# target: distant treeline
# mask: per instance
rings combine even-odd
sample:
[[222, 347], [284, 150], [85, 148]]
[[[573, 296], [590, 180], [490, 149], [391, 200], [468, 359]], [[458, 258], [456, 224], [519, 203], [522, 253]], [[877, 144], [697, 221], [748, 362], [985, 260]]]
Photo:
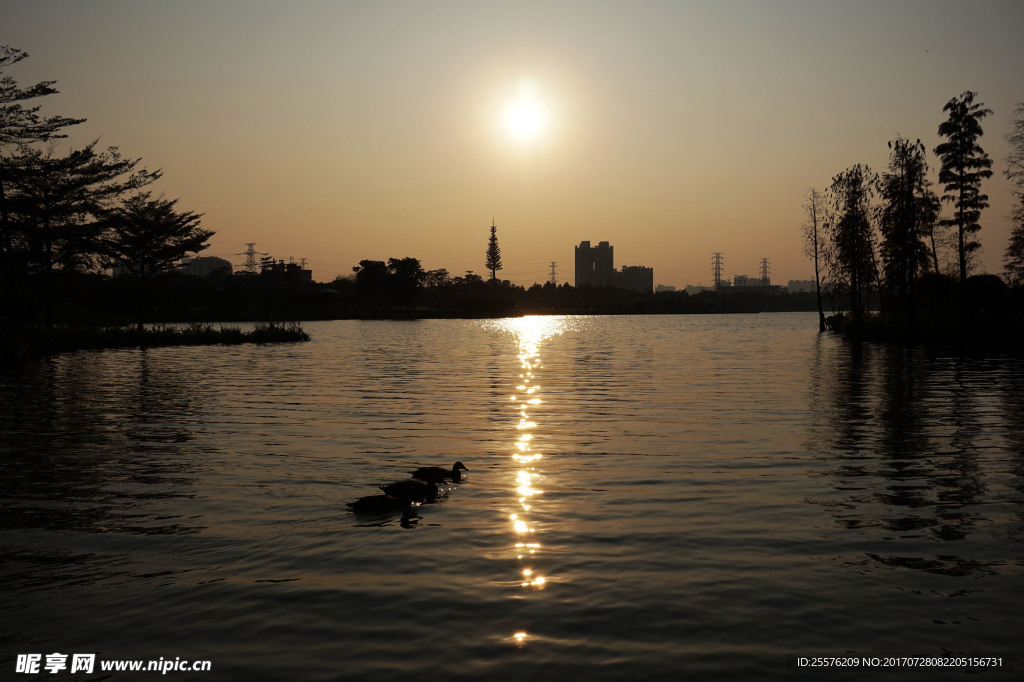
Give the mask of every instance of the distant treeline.
[[[547, 283], [524, 287], [500, 280], [490, 281], [472, 273], [451, 278], [445, 270], [423, 271], [415, 258], [395, 260], [403, 266], [378, 270], [362, 266], [359, 273], [322, 283], [270, 273], [248, 275], [220, 273], [202, 279], [175, 272], [162, 274], [152, 292], [149, 318], [155, 322], [342, 319], [348, 318], [497, 317], [531, 314], [608, 314], [733, 313], [816, 310], [813, 292], [789, 293], [754, 288], [690, 295], [684, 292], [640, 292], [604, 287], [580, 287]], [[52, 313], [56, 324], [79, 326], [123, 326], [134, 321], [136, 288], [130, 276], [111, 277], [104, 274], [61, 272], [53, 284], [58, 291]]]
[[[200, 279], [177, 272], [163, 273], [153, 291], [150, 318], [156, 322], [343, 319], [348, 318], [409, 319], [427, 317], [498, 317], [528, 314], [696, 314], [813, 311], [817, 306], [814, 292], [787, 293], [775, 288], [734, 288], [690, 294], [682, 291], [642, 292], [605, 287], [540, 284], [524, 287], [505, 280], [487, 280], [471, 272], [453, 277], [444, 269], [423, 271], [417, 258], [403, 258], [384, 261], [362, 261], [353, 274], [319, 283], [281, 273], [235, 274], [221, 272]], [[1003, 322], [1019, 318], [1024, 306], [1024, 287], [1009, 288], [998, 276], [973, 276], [962, 286], [954, 277], [925, 272], [915, 289], [920, 321], [952, 319], [954, 311], [962, 311], [974, 320], [993, 319]], [[113, 277], [95, 273], [60, 272], [52, 284], [58, 293], [52, 313], [57, 324], [81, 327], [127, 325], [135, 320], [136, 287], [130, 276]], [[871, 311], [885, 306], [885, 290], [873, 286], [863, 291], [863, 304]], [[841, 290], [825, 292], [828, 311], [850, 310], [850, 301]], [[32, 291], [30, 282], [23, 289]]]

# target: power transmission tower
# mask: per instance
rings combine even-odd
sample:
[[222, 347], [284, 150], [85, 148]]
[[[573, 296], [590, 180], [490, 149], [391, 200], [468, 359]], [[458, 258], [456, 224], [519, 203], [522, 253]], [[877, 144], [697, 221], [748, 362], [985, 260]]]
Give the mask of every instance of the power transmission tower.
[[761, 258], [761, 272], [760, 285], [767, 288], [770, 284], [770, 273], [769, 258]]
[[552, 285], [557, 286], [557, 279], [556, 262], [551, 260], [550, 265], [550, 269], [551, 269], [549, 281]]
[[724, 259], [720, 252], [715, 252], [713, 255], [712, 264], [713, 276], [715, 291], [718, 292], [721, 286], [722, 270]]
[[255, 243], [247, 243], [247, 251], [234, 255], [242, 255], [246, 256], [245, 262], [243, 266], [244, 271], [249, 274], [256, 274], [259, 267], [256, 256], [267, 256], [268, 254], [255, 251]]

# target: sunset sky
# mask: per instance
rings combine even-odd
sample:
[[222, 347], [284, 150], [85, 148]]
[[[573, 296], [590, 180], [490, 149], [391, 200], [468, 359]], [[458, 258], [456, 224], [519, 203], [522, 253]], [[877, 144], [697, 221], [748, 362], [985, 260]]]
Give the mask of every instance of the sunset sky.
[[889, 158], [886, 143], [900, 134], [936, 147], [944, 103], [968, 89], [990, 110], [981, 144], [993, 159], [995, 175], [983, 185], [992, 206], [982, 214], [983, 271], [1000, 272], [1010, 226], [1011, 187], [1002, 175], [1010, 113], [1024, 97], [1024, 3], [927, 1], [603, 2], [338, 1], [70, 2], [5, 0], [0, 7], [0, 42], [28, 51], [31, 57], [7, 71], [23, 85], [54, 79], [61, 94], [39, 100], [44, 113], [88, 118], [70, 138], [77, 145], [96, 138], [165, 173], [156, 190], [180, 199], [179, 207], [204, 213], [204, 227], [217, 231], [206, 253], [242, 263], [246, 241], [280, 259], [305, 258], [318, 282], [349, 272], [360, 259], [419, 258], [425, 268], [482, 274], [491, 219], [497, 224], [505, 278], [524, 285], [545, 281], [555, 260], [559, 282], [573, 281], [573, 246], [583, 240], [612, 242], [616, 264], [653, 266], [656, 284], [710, 284], [712, 252], [724, 254], [725, 274], [757, 274], [760, 258], [770, 258], [773, 284], [812, 277], [813, 267], [801, 250], [802, 197], [809, 187], [825, 188], [835, 174], [860, 161], [882, 172]]

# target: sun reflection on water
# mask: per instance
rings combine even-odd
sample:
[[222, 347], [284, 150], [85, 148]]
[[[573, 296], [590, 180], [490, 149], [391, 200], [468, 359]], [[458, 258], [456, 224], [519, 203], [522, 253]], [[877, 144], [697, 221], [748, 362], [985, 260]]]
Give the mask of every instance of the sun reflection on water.
[[536, 379], [536, 371], [541, 368], [540, 349], [544, 340], [562, 332], [563, 320], [545, 317], [524, 317], [511, 322], [512, 331], [517, 338], [521, 370], [512, 400], [518, 405], [519, 417], [516, 427], [519, 434], [515, 440], [512, 460], [517, 466], [514, 491], [520, 511], [512, 515], [513, 529], [516, 536], [514, 547], [516, 559], [521, 563], [521, 588], [542, 589], [548, 581], [536, 564], [541, 547], [536, 537], [536, 530], [530, 522], [528, 514], [534, 510], [544, 491], [537, 486], [542, 476], [537, 466], [544, 456], [535, 450], [534, 433], [538, 427], [530, 412], [543, 404], [542, 389]]
[[[543, 390], [537, 379], [537, 370], [542, 369], [540, 349], [545, 340], [564, 331], [566, 324], [566, 318], [535, 316], [504, 320], [500, 324], [517, 339], [520, 372], [510, 401], [517, 412], [516, 435], [511, 445], [514, 478], [511, 482], [517, 508], [514, 513], [509, 514], [514, 540], [512, 548], [519, 572], [516, 583], [519, 589], [532, 592], [543, 590], [552, 578], [544, 573], [540, 562], [542, 545], [530, 516], [537, 512], [543, 492], [539, 485], [543, 479], [539, 466], [544, 454], [536, 451], [538, 423], [531, 414], [543, 404]], [[520, 630], [511, 637], [518, 646], [523, 646], [528, 637], [527, 630]]]
[[[544, 477], [539, 467], [545, 455], [537, 451], [539, 424], [533, 415], [544, 402], [543, 389], [537, 379], [538, 370], [542, 369], [541, 358], [541, 345], [547, 339], [562, 333], [568, 325], [565, 317], [529, 316], [503, 320], [497, 324], [516, 338], [520, 370], [513, 394], [509, 396], [511, 407], [519, 414], [515, 424], [516, 433], [510, 447], [514, 479], [510, 482], [514, 497], [515, 510], [509, 514], [514, 539], [512, 553], [518, 566], [517, 589], [533, 593], [544, 590], [552, 579], [545, 573], [541, 557], [542, 546], [537, 529], [531, 519], [531, 514], [536, 514], [544, 492], [540, 485]], [[512, 635], [511, 639], [519, 648], [536, 635], [527, 634], [527, 629], [520, 629]]]

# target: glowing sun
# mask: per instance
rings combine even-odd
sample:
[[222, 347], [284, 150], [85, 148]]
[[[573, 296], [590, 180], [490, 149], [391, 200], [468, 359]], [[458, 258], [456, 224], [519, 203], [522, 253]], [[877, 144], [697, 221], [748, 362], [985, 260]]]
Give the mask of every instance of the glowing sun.
[[504, 126], [506, 131], [512, 139], [523, 143], [532, 141], [541, 137], [547, 129], [548, 118], [546, 109], [538, 94], [537, 86], [529, 81], [525, 81], [520, 84], [517, 95], [509, 100], [507, 105], [504, 118]]

